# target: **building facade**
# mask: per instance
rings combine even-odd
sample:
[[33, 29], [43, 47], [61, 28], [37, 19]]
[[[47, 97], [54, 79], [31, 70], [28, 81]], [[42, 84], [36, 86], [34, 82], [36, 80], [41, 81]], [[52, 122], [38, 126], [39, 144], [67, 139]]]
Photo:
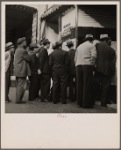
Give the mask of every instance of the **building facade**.
[[42, 26], [41, 30], [41, 34], [42, 38], [43, 36], [47, 37], [50, 41], [54, 42], [60, 39], [64, 40], [62, 41], [64, 42], [70, 39], [74, 41], [76, 47], [81, 43], [83, 42], [83, 37], [84, 39], [85, 35], [90, 33], [93, 34], [95, 39], [99, 40], [100, 34], [107, 33], [111, 38], [113, 42], [114, 47], [115, 47], [116, 39], [116, 5], [53, 5], [47, 9], [42, 15], [40, 21], [41, 19], [41, 26]]

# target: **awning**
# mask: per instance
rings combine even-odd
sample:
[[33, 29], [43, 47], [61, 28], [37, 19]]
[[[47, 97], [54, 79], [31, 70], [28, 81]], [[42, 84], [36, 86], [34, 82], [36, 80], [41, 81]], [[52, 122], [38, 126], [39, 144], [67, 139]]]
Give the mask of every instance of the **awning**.
[[49, 9], [44, 12], [44, 14], [42, 14], [41, 18], [43, 19], [44, 18], [51, 14], [60, 8], [62, 5], [53, 5], [53, 6], [49, 8]]
[[59, 13], [64, 11], [73, 6], [75, 5], [54, 5], [48, 9], [42, 14], [41, 19], [45, 19], [51, 17], [51, 16], [59, 14]]

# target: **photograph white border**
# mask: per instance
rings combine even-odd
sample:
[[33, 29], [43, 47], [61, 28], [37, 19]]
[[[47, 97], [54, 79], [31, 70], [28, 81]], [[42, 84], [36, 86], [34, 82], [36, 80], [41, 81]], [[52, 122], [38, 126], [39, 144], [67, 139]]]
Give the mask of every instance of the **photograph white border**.
[[[51, 2], [47, 1], [43, 2], [20, 2], [1, 2], [2, 7], [1, 12], [2, 23], [1, 28], [1, 53], [2, 57], [1, 70], [1, 124], [1, 147], [4, 148], [62, 148], [115, 148], [119, 148], [120, 142], [120, 3], [116, 1], [109, 1], [111, 2], [106, 1], [100, 2], [102, 1], [86, 1], [74, 2], [70, 1], [64, 2], [55, 2], [57, 1]], [[11, 113], [5, 113], [5, 98], [4, 94], [5, 90], [5, 62], [4, 58], [5, 38], [5, 4], [14, 4], [19, 5], [24, 3], [24, 5], [29, 4], [60, 4], [69, 5], [67, 4], [90, 5], [98, 5], [102, 4], [107, 5], [117, 5], [117, 54], [118, 52], [117, 59], [117, 104], [118, 108], [117, 109], [117, 113], [101, 113], [95, 114], [97, 113], [81, 113], [75, 114], [69, 113], [63, 114], [67, 117], [64, 118], [58, 117], [58, 114], [30, 113], [18, 113], [20, 114], [15, 113], [9, 114]]]

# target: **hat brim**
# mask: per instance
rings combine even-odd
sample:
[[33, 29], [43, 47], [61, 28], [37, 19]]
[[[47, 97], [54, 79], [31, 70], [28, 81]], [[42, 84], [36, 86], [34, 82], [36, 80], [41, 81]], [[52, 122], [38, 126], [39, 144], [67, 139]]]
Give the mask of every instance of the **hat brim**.
[[84, 41], [89, 40], [94, 40], [94, 38], [92, 37], [86, 37], [82, 40]]
[[104, 38], [100, 38], [100, 40], [107, 39], [112, 39], [109, 37], [102, 37]]
[[12, 45], [8, 47], [7, 46], [6, 51], [8, 51], [12, 48], [14, 48], [14, 45]]

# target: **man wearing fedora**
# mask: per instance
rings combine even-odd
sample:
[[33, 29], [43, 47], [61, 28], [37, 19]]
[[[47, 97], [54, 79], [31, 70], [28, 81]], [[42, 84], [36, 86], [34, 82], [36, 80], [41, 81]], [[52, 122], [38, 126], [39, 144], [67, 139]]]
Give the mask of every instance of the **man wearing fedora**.
[[36, 82], [38, 82], [37, 78], [38, 80], [37, 75], [37, 60], [36, 53], [38, 50], [38, 45], [36, 43], [32, 43], [31, 42], [30, 46], [29, 50], [30, 49], [28, 53], [29, 54], [31, 58], [30, 67], [31, 72], [31, 76], [29, 76], [30, 85], [29, 88], [29, 101], [32, 101], [36, 99], [37, 97], [38, 99], [38, 91], [37, 87], [38, 89], [37, 85], [38, 83]]
[[96, 56], [96, 49], [94, 45], [93, 44], [93, 35], [89, 34], [88, 33], [84, 39], [84, 42], [78, 46], [75, 54], [75, 58], [76, 74], [76, 78], [77, 96], [77, 102], [80, 107], [89, 108], [93, 107], [92, 91], [92, 87], [93, 71], [93, 66], [95, 62]]
[[68, 42], [67, 40], [67, 45], [66, 45], [69, 49], [68, 55], [69, 57], [69, 78], [68, 76], [69, 82], [69, 94], [71, 101], [75, 101], [76, 99], [76, 95], [75, 97], [76, 92], [75, 94], [76, 90], [76, 85], [74, 79], [75, 81], [75, 75], [76, 73], [74, 59], [75, 55], [75, 51], [73, 42], [69, 40]]
[[111, 79], [114, 75], [115, 74], [115, 70], [116, 56], [115, 51], [114, 49], [110, 47], [111, 41], [109, 36], [108, 38], [108, 34], [101, 34], [100, 36], [100, 40], [101, 42], [97, 44], [96, 45], [97, 54], [96, 67], [95, 80], [96, 78], [97, 84], [95, 86], [95, 93], [98, 93], [99, 95], [99, 87], [101, 84], [101, 96], [100, 94], [101, 100], [101, 105], [104, 107], [108, 106], [107, 105], [107, 93], [109, 86], [111, 83]]
[[20, 38], [17, 41], [17, 46], [18, 46], [15, 52], [14, 63], [14, 71], [17, 81], [16, 97], [16, 103], [20, 104], [23, 103], [22, 101], [26, 87], [26, 77], [31, 75], [31, 71], [29, 65], [30, 60], [31, 62], [31, 58], [28, 54], [26, 50], [27, 44], [26, 38], [24, 37]]
[[9, 95], [10, 81], [11, 71], [12, 73], [13, 67], [12, 69], [13, 65], [13, 58], [14, 50], [14, 46], [12, 42], [8, 42], [7, 44], [6, 42], [5, 49], [6, 49], [5, 56], [5, 75], [6, 79], [5, 84], [5, 97], [7, 102], [8, 102], [12, 101], [10, 100], [8, 95]]
[[68, 52], [67, 52], [63, 50], [62, 49], [62, 42], [61, 40], [57, 42], [56, 43], [55, 50], [51, 53], [49, 61], [49, 63], [52, 69], [52, 73], [53, 85], [53, 103], [56, 104], [59, 100], [59, 86], [61, 89], [61, 95], [62, 103], [65, 104], [66, 104], [66, 91], [68, 79], [68, 73], [67, 75], [68, 69]]
[[48, 39], [44, 39], [42, 43], [43, 43], [43, 48], [42, 46], [40, 53], [39, 52], [38, 62], [39, 60], [38, 65], [38, 73], [41, 74], [41, 84], [40, 82], [41, 86], [41, 101], [43, 102], [47, 102], [49, 97], [50, 91], [50, 74], [49, 59], [48, 53], [47, 49], [48, 50], [50, 46], [50, 41]]

